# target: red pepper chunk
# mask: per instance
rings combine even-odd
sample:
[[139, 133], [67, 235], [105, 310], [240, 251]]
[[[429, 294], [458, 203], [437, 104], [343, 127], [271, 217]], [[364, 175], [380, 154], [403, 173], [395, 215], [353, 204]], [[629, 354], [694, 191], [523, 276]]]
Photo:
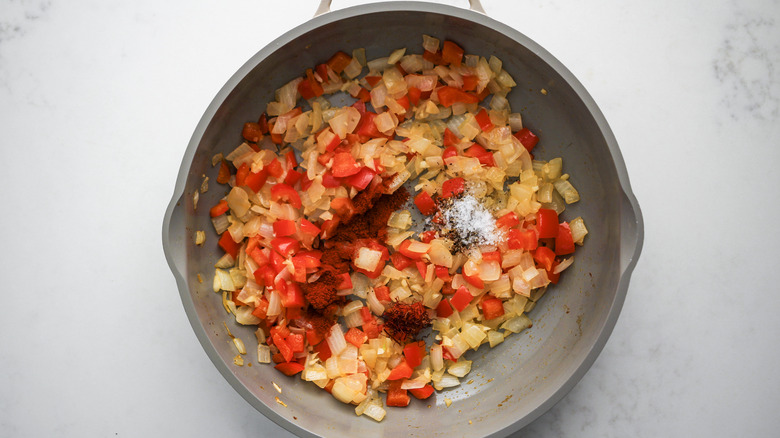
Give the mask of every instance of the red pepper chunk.
[[485, 320], [489, 320], [497, 318], [504, 315], [503, 303], [499, 298], [484, 298], [481, 303], [483, 315]]
[[292, 361], [293, 357], [293, 352], [286, 340], [278, 333], [274, 333], [271, 338], [274, 344], [279, 350], [285, 361], [288, 362]]
[[360, 347], [363, 344], [368, 340], [368, 336], [361, 330], [355, 327], [351, 327], [344, 336], [346, 341], [350, 343], [356, 347]]
[[390, 386], [387, 392], [387, 397], [386, 402], [387, 406], [398, 407], [404, 407], [408, 406], [410, 402], [410, 398], [405, 389], [401, 389], [402, 381], [398, 380], [390, 383]]
[[536, 223], [536, 229], [537, 229], [539, 238], [555, 238], [558, 234], [558, 215], [555, 210], [547, 209], [538, 209]]
[[555, 257], [555, 253], [551, 249], [547, 247], [539, 247], [534, 250], [532, 254], [535, 261], [542, 267], [547, 271], [551, 271], [552, 269]]
[[245, 176], [244, 180], [244, 184], [256, 193], [264, 186], [267, 180], [268, 174], [268, 170], [264, 169], [259, 172], [250, 172]]
[[226, 200], [220, 200], [219, 203], [210, 209], [210, 217], [216, 217], [220, 216], [228, 211], [229, 209], [228, 205]]
[[336, 73], [341, 73], [347, 67], [353, 58], [341, 50], [332, 56], [327, 62], [327, 65]]
[[558, 228], [558, 232], [557, 236], [555, 240], [555, 255], [567, 255], [573, 253], [575, 250], [574, 242], [569, 224], [563, 221]]
[[437, 316], [442, 318], [446, 318], [454, 313], [452, 307], [448, 299], [442, 299], [436, 309]]
[[500, 218], [496, 220], [496, 226], [500, 228], [512, 228], [520, 224], [519, 218], [515, 212], [509, 212]]
[[514, 134], [514, 135], [526, 149], [530, 153], [539, 141], [539, 138], [529, 130], [527, 128], [523, 128]]
[[485, 108], [481, 108], [479, 112], [475, 116], [475, 118], [480, 127], [483, 132], [488, 132], [493, 129], [494, 125], [491, 120], [489, 114]]
[[473, 297], [470, 292], [465, 286], [461, 286], [455, 293], [453, 297], [449, 300], [452, 307], [459, 311], [463, 311], [468, 305], [472, 301]]
[[417, 388], [408, 390], [414, 397], [421, 400], [429, 398], [434, 392], [434, 387], [429, 384], [427, 384], [421, 388]]
[[473, 103], [479, 103], [481, 99], [476, 95], [451, 86], [444, 86], [437, 89], [437, 93], [440, 103], [445, 107], [450, 107], [455, 103], [461, 102], [466, 104]]
[[225, 252], [229, 254], [236, 260], [238, 253], [240, 246], [233, 239], [228, 229], [221, 234], [218, 244]]
[[271, 246], [280, 254], [285, 257], [289, 257], [300, 249], [300, 245], [298, 241], [291, 237], [277, 237], [271, 240]]
[[532, 230], [511, 229], [508, 233], [507, 240], [508, 247], [511, 249], [533, 250], [537, 248], [538, 244], [538, 240], [536, 232]]
[[461, 65], [462, 59], [464, 54], [464, 50], [459, 46], [453, 42], [446, 39], [443, 44], [441, 57], [444, 63], [458, 67]]
[[[451, 131], [447, 128], [445, 128], [443, 139], [443, 145], [447, 148], [460, 144], [460, 139]], [[453, 156], [458, 154], [456, 149]], [[446, 153], [446, 149], [444, 158], [447, 158]]]
[[436, 206], [435, 202], [431, 196], [425, 191], [422, 191], [415, 197], [414, 202], [422, 214], [429, 216], [436, 212]]
[[273, 202], [286, 201], [295, 208], [298, 209], [302, 207], [302, 203], [300, 197], [298, 193], [294, 188], [289, 185], [282, 183], [274, 185], [271, 189], [271, 198]]
[[407, 379], [411, 377], [413, 372], [413, 368], [409, 365], [406, 359], [402, 359], [391, 371], [386, 380], [394, 380]]
[[442, 185], [442, 198], [448, 198], [452, 196], [457, 195], [465, 191], [465, 182], [464, 178], [457, 177], [446, 181]]
[[346, 184], [359, 190], [364, 190], [371, 182], [376, 174], [373, 170], [367, 167], [362, 167], [357, 173], [351, 176], [346, 178], [344, 181]]
[[280, 237], [289, 236], [295, 234], [297, 230], [296, 224], [294, 220], [289, 220], [279, 219], [273, 223], [273, 229], [275, 237]]
[[425, 356], [424, 343], [416, 342], [412, 342], [404, 346], [403, 353], [408, 365], [412, 368], [416, 368], [417, 366], [421, 365], [423, 357]]
[[339, 152], [334, 155], [333, 159], [332, 172], [333, 176], [338, 178], [351, 176], [356, 174], [360, 171], [360, 167], [350, 152]]
[[297, 362], [284, 362], [276, 365], [275, 364], [275, 368], [287, 376], [293, 376], [303, 371], [305, 366]]

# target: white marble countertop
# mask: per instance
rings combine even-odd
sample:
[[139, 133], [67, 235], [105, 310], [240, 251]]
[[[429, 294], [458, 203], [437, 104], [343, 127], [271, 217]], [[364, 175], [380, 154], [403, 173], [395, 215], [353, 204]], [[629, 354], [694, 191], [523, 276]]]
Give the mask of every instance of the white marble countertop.
[[[224, 82], [254, 53], [287, 30], [309, 19], [316, 8], [315, 0], [207, 2], [5, 0], [0, 5], [0, 149], [5, 167], [0, 174], [0, 244], [4, 253], [1, 269], [0, 332], [0, 435], [12, 437], [173, 436], [290, 436], [257, 412], [225, 382], [204, 353], [188, 323], [162, 252], [160, 228], [184, 149], [203, 111]], [[780, 317], [780, 271], [777, 267], [780, 166], [780, 4], [777, 0], [695, 2], [664, 0], [650, 2], [539, 0], [523, 2], [482, 0], [488, 14], [522, 32], [550, 51], [580, 79], [604, 112], [620, 144], [645, 221], [645, 246], [614, 333], [590, 371], [566, 398], [518, 435], [529, 437], [777, 436], [780, 429]], [[335, 1], [334, 9], [360, 3]], [[444, 2], [465, 7], [466, 0]]]

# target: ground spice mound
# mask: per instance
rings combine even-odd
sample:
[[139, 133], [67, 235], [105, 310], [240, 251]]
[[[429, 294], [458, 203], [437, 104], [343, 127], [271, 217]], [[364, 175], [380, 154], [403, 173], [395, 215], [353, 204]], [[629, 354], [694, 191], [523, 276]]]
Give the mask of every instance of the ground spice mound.
[[385, 311], [382, 316], [385, 321], [384, 328], [388, 335], [395, 340], [402, 344], [414, 338], [421, 330], [430, 325], [431, 322], [427, 311], [420, 301], [411, 304], [397, 303]]
[[329, 306], [337, 301], [341, 298], [336, 293], [340, 280], [333, 276], [330, 271], [323, 271], [322, 275], [314, 282], [301, 284], [304, 296], [314, 309], [321, 310], [325, 309]]
[[391, 194], [381, 194], [372, 204], [365, 206], [364, 201], [357, 201], [364, 192], [358, 194], [353, 201], [357, 211], [362, 209], [361, 213], [353, 216], [349, 220], [340, 224], [333, 236], [325, 242], [327, 247], [328, 242], [334, 242], [343, 241], [350, 242], [358, 239], [373, 238], [385, 243], [387, 236], [387, 223], [391, 214], [405, 204], [409, 197], [409, 192], [402, 186]]

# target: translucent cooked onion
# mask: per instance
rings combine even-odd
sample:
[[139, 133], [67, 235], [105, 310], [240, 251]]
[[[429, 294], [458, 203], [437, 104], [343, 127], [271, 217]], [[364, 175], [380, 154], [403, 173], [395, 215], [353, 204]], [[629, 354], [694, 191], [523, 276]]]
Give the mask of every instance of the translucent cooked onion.
[[233, 187], [227, 197], [228, 206], [236, 216], [241, 217], [246, 214], [251, 206], [247, 192], [243, 189], [239, 187]]
[[347, 345], [341, 326], [338, 324], [334, 324], [331, 328], [326, 339], [327, 342], [332, 354], [337, 355], [341, 353]]
[[257, 359], [258, 363], [262, 363], [266, 364], [271, 362], [271, 358], [270, 347], [261, 343], [258, 343], [257, 350]]
[[473, 362], [468, 360], [462, 359], [449, 366], [447, 370], [448, 373], [456, 377], [463, 377], [469, 373]]
[[573, 240], [576, 244], [583, 245], [584, 237], [589, 233], [584, 223], [584, 220], [580, 217], [578, 217], [569, 222]]
[[430, 358], [431, 366], [434, 371], [438, 371], [444, 368], [443, 351], [441, 344], [433, 344], [430, 349]]
[[347, 107], [339, 110], [335, 113], [334, 117], [328, 120], [328, 124], [336, 135], [340, 138], [346, 138], [346, 134], [353, 132], [359, 122], [361, 116], [357, 109], [353, 107]]
[[487, 261], [483, 260], [483, 262], [479, 264], [479, 278], [485, 281], [494, 281], [499, 279], [502, 273], [501, 266], [498, 261], [494, 260]]
[[377, 269], [379, 263], [382, 256], [382, 254], [380, 251], [371, 249], [367, 247], [362, 247], [357, 251], [357, 256], [354, 261], [354, 265], [359, 268], [372, 272]]
[[422, 45], [424, 50], [432, 53], [436, 53], [439, 49], [440, 41], [436, 38], [432, 37], [428, 35], [423, 35], [423, 40]]
[[563, 271], [573, 264], [574, 258], [573, 256], [562, 260], [553, 270], [553, 274], [557, 274]]
[[376, 315], [380, 315], [380, 316], [384, 313], [385, 309], [384, 305], [377, 299], [376, 295], [372, 289], [367, 294], [366, 302], [372, 313]]

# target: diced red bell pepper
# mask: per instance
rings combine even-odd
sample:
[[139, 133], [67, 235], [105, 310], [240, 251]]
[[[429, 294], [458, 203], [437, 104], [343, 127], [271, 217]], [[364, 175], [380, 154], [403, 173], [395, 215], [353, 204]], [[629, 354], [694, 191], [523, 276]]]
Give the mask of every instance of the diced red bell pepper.
[[[453, 147], [459, 144], [461, 140], [451, 131], [447, 128], [445, 128], [443, 139], [443, 144], [446, 148]], [[447, 153], [446, 149], [444, 158], [447, 158]], [[450, 155], [452, 156], [457, 155], [457, 150], [455, 150], [455, 154]]]
[[374, 321], [365, 322], [362, 326], [364, 332], [365, 332], [369, 339], [374, 339], [378, 338], [383, 329], [383, 325], [378, 323], [375, 319]]
[[424, 261], [420, 260], [416, 262], [416, 266], [421, 276], [421, 277], [425, 278], [427, 271], [427, 265]]
[[462, 59], [464, 54], [464, 50], [459, 46], [453, 42], [448, 40], [445, 40], [442, 47], [442, 60], [444, 63], [458, 67], [461, 65]]
[[304, 99], [309, 100], [322, 95], [324, 92], [323, 87], [313, 78], [306, 78], [299, 82], [297, 87], [298, 91]]
[[552, 268], [555, 258], [555, 254], [549, 247], [540, 246], [534, 250], [532, 254], [535, 261], [544, 269], [548, 271], [552, 270]]
[[332, 353], [329, 347], [327, 342], [320, 342], [314, 346], [314, 351], [319, 354], [317, 355], [323, 362], [332, 356]]
[[503, 301], [497, 298], [491, 297], [489, 298], [484, 298], [481, 302], [483, 316], [485, 320], [491, 320], [504, 315]]
[[459, 177], [457, 178], [453, 178], [443, 182], [442, 187], [442, 198], [448, 198], [452, 196], [457, 195], [464, 192], [465, 188], [465, 182], [464, 178]]
[[465, 286], [461, 286], [450, 299], [450, 303], [452, 307], [459, 311], [459, 312], [466, 308], [471, 301], [472, 301], [473, 297], [469, 290]]
[[417, 388], [408, 390], [415, 398], [422, 400], [429, 398], [434, 392], [434, 388], [431, 384], [427, 384], [421, 388]]
[[472, 275], [466, 274], [465, 272], [462, 274], [464, 279], [470, 284], [478, 288], [484, 288], [484, 281], [477, 275]]
[[436, 89], [439, 101], [444, 107], [450, 107], [455, 103], [463, 102], [467, 104], [472, 103], [479, 103], [481, 99], [476, 95], [451, 86], [443, 86]]
[[479, 78], [475, 75], [462, 75], [463, 87], [463, 91], [472, 91], [476, 90], [479, 82]]
[[406, 110], [409, 110], [410, 106], [410, 100], [408, 96], [404, 95], [396, 100], [396, 102]]
[[293, 352], [294, 353], [299, 352], [303, 352], [305, 348], [304, 339], [304, 334], [290, 333], [285, 339]]
[[481, 108], [479, 112], [475, 116], [475, 118], [480, 127], [483, 132], [488, 132], [493, 129], [494, 125], [491, 120], [489, 114], [485, 108]]
[[537, 234], [534, 230], [514, 229], [510, 229], [507, 236], [507, 244], [510, 249], [514, 249], [533, 250], [537, 248], [538, 242]]
[[450, 276], [448, 268], [444, 266], [435, 266], [435, 273], [437, 278], [441, 279], [446, 282], [446, 281], [450, 281]]
[[332, 219], [324, 221], [321, 225], [321, 230], [320, 235], [322, 239], [327, 239], [331, 237], [335, 232], [340, 222], [338, 217], [335, 217]]
[[415, 368], [422, 364], [422, 360], [425, 355], [425, 346], [424, 342], [412, 342], [403, 347], [403, 352], [404, 356], [409, 367]]
[[448, 158], [457, 156], [458, 155], [458, 151], [454, 146], [450, 146], [445, 148], [442, 155], [442, 159], [445, 160]]
[[276, 365], [275, 364], [275, 368], [287, 376], [293, 376], [303, 371], [305, 366], [297, 362], [284, 362]]
[[558, 264], [558, 262], [554, 260], [552, 267], [552, 269], [547, 271], [547, 274], [548, 278], [552, 284], [556, 284], [560, 281], [561, 272], [555, 273], [553, 271]]
[[464, 156], [476, 158], [479, 160], [480, 164], [492, 167], [496, 165], [495, 164], [493, 153], [487, 150], [479, 144], [474, 144], [464, 152]]
[[235, 182], [237, 186], [244, 186], [246, 177], [250, 172], [250, 167], [246, 163], [242, 163], [237, 169]]
[[263, 136], [261, 129], [259, 124], [254, 122], [248, 122], [243, 125], [242, 134], [243, 138], [250, 142], [257, 143]]
[[247, 254], [257, 263], [258, 267], [261, 267], [269, 264], [271, 260], [269, 256], [265, 251], [258, 247], [255, 247]]
[[424, 243], [429, 243], [436, 238], [436, 231], [432, 230], [428, 230], [421, 233], [420, 234], [420, 240]]
[[512, 228], [520, 224], [519, 218], [515, 212], [509, 212], [496, 220], [496, 226], [500, 228]]
[[320, 232], [320, 228], [319, 228], [308, 220], [304, 218], [300, 218], [300, 231], [304, 234], [312, 236], [317, 236]]
[[221, 184], [228, 184], [231, 174], [230, 169], [226, 160], [222, 159], [218, 173], [217, 182]]
[[[289, 308], [295, 308], [299, 309], [306, 305], [306, 303], [303, 298], [303, 291], [300, 286], [296, 283], [287, 283], [287, 288], [286, 292], [282, 297], [282, 306]], [[304, 281], [300, 283], [306, 282], [306, 278], [304, 276]], [[288, 319], [293, 319], [288, 315], [287, 314]]]
[[301, 172], [293, 169], [289, 169], [283, 181], [286, 184], [293, 186], [302, 178], [304, 174]]
[[537, 213], [536, 226], [539, 238], [556, 238], [559, 232], [558, 225], [558, 215], [555, 210], [540, 208]]
[[334, 177], [330, 171], [326, 171], [322, 176], [322, 185], [326, 188], [337, 188], [341, 186], [341, 179]]
[[365, 189], [371, 182], [376, 174], [375, 171], [367, 167], [361, 167], [359, 171], [355, 174], [346, 178], [344, 181], [346, 184], [359, 190]]
[[339, 152], [334, 155], [333, 164], [331, 169], [333, 176], [338, 178], [351, 176], [356, 174], [360, 171], [360, 167], [350, 152]]
[[369, 307], [364, 306], [360, 308], [361, 317], [364, 323], [374, 321], [375, 319]]
[[253, 273], [255, 280], [263, 285], [267, 286], [271, 286], [273, 285], [276, 274], [273, 267], [269, 265], [262, 266]]
[[281, 162], [277, 159], [273, 159], [268, 165], [264, 167], [267, 171], [269, 175], [274, 177], [278, 179], [282, 176], [284, 172], [284, 168]]
[[422, 191], [415, 197], [414, 202], [422, 214], [429, 216], [433, 214], [436, 210], [436, 206], [435, 202], [431, 196], [426, 191]]
[[539, 138], [529, 130], [527, 128], [523, 128], [514, 134], [514, 135], [526, 149], [530, 153], [532, 150], [539, 141]]
[[285, 362], [290, 362], [293, 358], [293, 352], [286, 340], [278, 333], [274, 333], [272, 336], [273, 344], [277, 347], [284, 358]]
[[389, 288], [386, 286], [377, 286], [374, 288], [374, 292], [378, 301], [391, 301], [390, 293], [389, 292]]
[[362, 115], [360, 121], [355, 129], [355, 133], [362, 136], [373, 138], [387, 137], [380, 132], [376, 126], [374, 119], [376, 118], [377, 114], [371, 111], [365, 111]]
[[280, 254], [285, 257], [288, 257], [295, 253], [300, 249], [300, 245], [299, 241], [294, 238], [290, 237], [277, 237], [271, 240], [271, 244], [272, 248], [276, 250]]
[[285, 261], [285, 257], [281, 255], [278, 251], [271, 251], [271, 265], [274, 269], [274, 273], [277, 274], [286, 268]]
[[483, 261], [496, 261], [500, 263], [501, 263], [502, 260], [500, 251], [489, 251], [491, 252], [486, 252], [482, 253], [482, 257]]
[[259, 302], [252, 311], [252, 315], [253, 315], [260, 319], [264, 319], [267, 317], [268, 301], [264, 298], [259, 301]]
[[228, 205], [226, 201], [227, 200], [220, 200], [219, 203], [210, 209], [210, 217], [217, 217], [221, 215], [226, 213], [229, 209]]
[[406, 359], [402, 359], [391, 371], [387, 379], [391, 381], [394, 380], [407, 379], [411, 377], [413, 372], [413, 368], [409, 365]]
[[297, 209], [302, 208], [302, 203], [299, 195], [297, 191], [292, 187], [283, 183], [274, 185], [271, 189], [271, 198], [273, 202], [285, 201]]
[[438, 305], [436, 309], [437, 315], [439, 317], [444, 318], [448, 317], [454, 313], [451, 305], [448, 299], [442, 299]]
[[344, 335], [346, 341], [350, 343], [356, 347], [360, 347], [363, 344], [368, 340], [368, 336], [361, 330], [355, 327], [351, 327]]
[[421, 91], [416, 87], [409, 87], [407, 91], [407, 94], [412, 105], [417, 105], [421, 97]]
[[291, 220], [278, 219], [273, 223], [273, 227], [274, 235], [278, 237], [290, 236], [296, 233], [297, 229], [295, 221]]
[[412, 251], [409, 248], [412, 242], [411, 240], [404, 240], [399, 247], [399, 252], [405, 256], [413, 260], [420, 260], [425, 253], [420, 253]]
[[387, 392], [387, 397], [386, 402], [387, 406], [398, 407], [404, 407], [408, 406], [410, 402], [410, 398], [405, 389], [401, 389], [402, 381], [397, 381], [395, 382], [391, 382], [390, 386]]
[[235, 259], [237, 257], [240, 245], [234, 241], [228, 229], [221, 234], [218, 244], [225, 252], [229, 254]]
[[342, 273], [338, 275], [336, 275], [336, 278], [340, 279], [340, 280], [339, 284], [335, 287], [339, 290], [344, 290], [353, 288], [353, 284], [350, 276], [349, 273]]
[[394, 252], [390, 257], [391, 262], [396, 269], [402, 270], [414, 263], [413, 260], [399, 252]]
[[338, 51], [327, 61], [327, 65], [336, 73], [342, 73], [347, 66], [351, 62], [352, 58], [351, 56], [342, 51]]
[[237, 306], [243, 306], [248, 305], [238, 299], [238, 296], [241, 292], [241, 290], [236, 290], [231, 292], [231, 299], [235, 304]]
[[565, 255], [573, 253], [575, 250], [574, 242], [569, 224], [563, 221], [559, 226], [558, 234], [555, 240], [555, 255]]
[[267, 180], [268, 172], [265, 168], [258, 172], [249, 172], [244, 179], [244, 184], [256, 193], [264, 186]]

